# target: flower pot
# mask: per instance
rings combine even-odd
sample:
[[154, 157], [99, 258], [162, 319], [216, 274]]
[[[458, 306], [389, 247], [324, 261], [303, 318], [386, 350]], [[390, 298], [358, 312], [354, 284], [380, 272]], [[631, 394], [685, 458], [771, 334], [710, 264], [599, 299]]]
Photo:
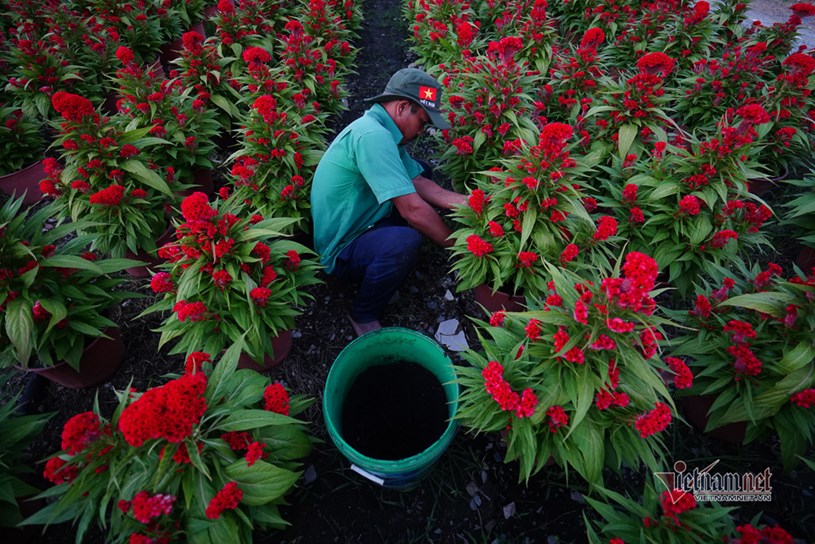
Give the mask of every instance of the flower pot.
[[[453, 440], [458, 425], [455, 417], [458, 409], [459, 393], [454, 367], [442, 348], [429, 337], [409, 329], [391, 327], [377, 330], [359, 337], [346, 346], [336, 358], [327, 376], [323, 400], [323, 412], [329, 436], [336, 447], [350, 462], [353, 471], [386, 488], [401, 490], [411, 489], [427, 476]], [[349, 416], [369, 410], [372, 416], [390, 412], [390, 402], [394, 405], [406, 405], [416, 419], [406, 428], [389, 420], [379, 427], [368, 429], [366, 433], [373, 439], [400, 449], [419, 445], [414, 428], [434, 428], [439, 432], [420, 438], [430, 438], [430, 444], [408, 456], [376, 456], [365, 454], [350, 444], [356, 440]], [[401, 368], [420, 367], [421, 372], [435, 382], [434, 387], [441, 397], [419, 395], [428, 388], [419, 386], [423, 378], [398, 380], [387, 378], [390, 365], [397, 362]], [[352, 403], [360, 381], [375, 386], [370, 397], [363, 397], [362, 412]], [[441, 415], [424, 409], [433, 406], [440, 408]], [[403, 420], [398, 410], [394, 413], [397, 421]], [[379, 384], [368, 380], [375, 376], [380, 378]], [[378, 370], [377, 374], [365, 375], [371, 369]], [[405, 388], [409, 392], [407, 404], [404, 393]], [[399, 433], [394, 441], [390, 435]], [[407, 387], [397, 388], [397, 383]]]
[[104, 383], [116, 372], [123, 362], [125, 353], [125, 346], [119, 327], [110, 327], [103, 332], [111, 338], [95, 338], [86, 345], [80, 360], [79, 372], [65, 362], [61, 362], [52, 367], [28, 368], [29, 372], [35, 373], [65, 387], [76, 389], [93, 387]]
[[[180, 56], [184, 48], [182, 37], [175, 40], [161, 47], [159, 54], [159, 58], [162, 65], [166, 67], [170, 66], [173, 61]], [[203, 21], [199, 21], [191, 26], [187, 31], [196, 31], [204, 37], [206, 37], [206, 33]]]
[[[162, 264], [164, 260], [156, 255], [145, 251], [141, 251], [137, 254], [127, 251], [125, 257], [145, 262], [146, 264], [125, 269], [130, 276], [136, 278], [146, 278], [152, 275], [150, 269], [155, 268]], [[173, 226], [169, 226], [162, 235], [157, 238], [155, 247], [159, 248], [163, 245], [171, 241], [175, 230]]]
[[500, 290], [493, 292], [491, 288], [486, 284], [480, 284], [473, 289], [473, 293], [475, 301], [485, 308], [488, 314], [501, 310], [514, 312], [524, 310], [525, 300], [524, 296], [512, 295]]
[[709, 419], [708, 412], [717, 397], [710, 395], [703, 396], [691, 396], [682, 398], [682, 404], [683, 410], [688, 421], [696, 428], [714, 439], [729, 443], [740, 444], [744, 442], [747, 426], [747, 422], [734, 422], [705, 432]]
[[262, 363], [257, 362], [248, 355], [244, 353], [241, 354], [238, 361], [238, 368], [255, 370], [258, 372], [265, 372], [270, 370], [277, 366], [287, 357], [290, 352], [292, 344], [292, 330], [288, 329], [283, 331], [277, 336], [271, 339], [273, 350], [273, 356], [267, 355]]
[[21, 196], [25, 193], [23, 204], [28, 205], [38, 202], [43, 197], [43, 193], [40, 191], [39, 182], [48, 177], [45, 173], [43, 165], [43, 159], [36, 162], [18, 171], [0, 177], [0, 191], [6, 194], [11, 195]]

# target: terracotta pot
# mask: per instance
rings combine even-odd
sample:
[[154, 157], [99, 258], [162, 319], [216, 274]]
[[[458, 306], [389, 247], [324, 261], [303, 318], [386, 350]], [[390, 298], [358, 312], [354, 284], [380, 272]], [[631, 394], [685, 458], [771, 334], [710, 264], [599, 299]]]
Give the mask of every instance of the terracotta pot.
[[35, 373], [65, 387], [76, 389], [94, 387], [107, 381], [119, 368], [124, 360], [125, 348], [120, 329], [116, 327], [110, 327], [103, 332], [111, 338], [96, 338], [86, 345], [81, 358], [78, 372], [66, 362], [61, 362], [52, 367], [28, 368], [29, 372]]
[[473, 289], [473, 294], [476, 302], [483, 306], [489, 314], [498, 311], [503, 310], [512, 312], [525, 310], [525, 298], [518, 295], [511, 295], [500, 290], [493, 293], [490, 287], [486, 284], [480, 284]]
[[278, 365], [287, 357], [290, 352], [292, 344], [292, 330], [286, 330], [271, 339], [274, 355], [265, 357], [262, 363], [256, 361], [243, 352], [239, 358], [238, 368], [255, 370], [259, 372], [269, 371]]
[[682, 402], [683, 410], [687, 419], [694, 427], [703, 432], [712, 438], [723, 442], [741, 444], [745, 438], [747, 426], [747, 422], [741, 421], [728, 424], [709, 431], [705, 431], [709, 420], [708, 412], [717, 397], [710, 395], [704, 396], [697, 396], [683, 397]]
[[[134, 254], [127, 250], [125, 257], [142, 261], [147, 264], [124, 269], [130, 276], [136, 278], [146, 278], [152, 275], [150, 269], [155, 268], [162, 264], [164, 260], [156, 255], [145, 251]], [[163, 245], [171, 241], [175, 230], [173, 226], [169, 226], [162, 235], [157, 238], [156, 243], [157, 250]]]
[[[162, 64], [166, 67], [170, 65], [175, 59], [179, 57], [184, 49], [182, 37], [175, 40], [161, 47], [159, 54], [159, 58]], [[206, 39], [206, 33], [203, 21], [199, 21], [191, 26], [187, 31], [195, 31], [202, 35]]]
[[29, 205], [37, 202], [43, 197], [43, 193], [40, 191], [39, 182], [48, 177], [45, 173], [43, 165], [43, 159], [36, 162], [18, 171], [0, 177], [0, 191], [9, 195], [15, 195], [19, 197], [25, 193], [23, 201], [24, 205]]

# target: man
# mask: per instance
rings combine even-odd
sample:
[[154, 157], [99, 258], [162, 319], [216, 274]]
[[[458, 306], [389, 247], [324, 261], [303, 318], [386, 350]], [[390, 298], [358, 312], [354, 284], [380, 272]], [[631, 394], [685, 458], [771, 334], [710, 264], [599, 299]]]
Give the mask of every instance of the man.
[[323, 156], [315, 172], [311, 194], [315, 247], [327, 272], [342, 280], [359, 281], [360, 285], [349, 316], [357, 336], [381, 328], [379, 319], [383, 309], [415, 264], [423, 234], [442, 247], [452, 246], [451, 231], [433, 207], [451, 209], [466, 202], [466, 196], [443, 189], [423, 174], [423, 167], [407, 153], [404, 144], [416, 138], [430, 123], [441, 129], [449, 128], [439, 109], [442, 91], [438, 82], [421, 70], [409, 68], [400, 70], [391, 77], [383, 93], [365, 101], [375, 103], [360, 118], [350, 124], [337, 136]]

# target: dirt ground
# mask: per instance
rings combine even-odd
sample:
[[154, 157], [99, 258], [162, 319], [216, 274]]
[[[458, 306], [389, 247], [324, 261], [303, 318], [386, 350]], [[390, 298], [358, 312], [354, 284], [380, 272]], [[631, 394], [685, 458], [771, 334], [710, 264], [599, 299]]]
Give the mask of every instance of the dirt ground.
[[[298, 320], [291, 353], [282, 365], [271, 371], [271, 378], [283, 381], [290, 390], [312, 396], [318, 401], [306, 412], [312, 433], [322, 441], [304, 461], [304, 475], [281, 512], [291, 526], [286, 531], [255, 535], [255, 543], [349, 543], [546, 543], [585, 542], [583, 483], [566, 479], [558, 468], [535, 475], [526, 486], [517, 482], [517, 465], [504, 465], [500, 437], [474, 436], [461, 430], [431, 475], [413, 491], [403, 492], [383, 489], [355, 474], [328, 438], [321, 410], [322, 392], [328, 370], [339, 353], [354, 337], [347, 315], [354, 288], [323, 277], [325, 283], [309, 290], [314, 298]], [[126, 362], [111, 382], [93, 390], [69, 390], [50, 383], [35, 410], [58, 412], [28, 453], [33, 464], [59, 448], [61, 426], [71, 415], [90, 409], [96, 392], [103, 410], [113, 411], [113, 390], [131, 385], [141, 390], [160, 380], [160, 375], [180, 369], [181, 359], [157, 350], [159, 317], [134, 320], [149, 299], [125, 303], [115, 317], [127, 343]], [[776, 472], [773, 502], [763, 505], [766, 522], [776, 521], [807, 542], [815, 541], [815, 501], [812, 475], [803, 473], [779, 474], [777, 444], [763, 444], [745, 448], [714, 443], [685, 425], [675, 424], [668, 442], [681, 460], [719, 458], [739, 471], [771, 465]], [[445, 252], [427, 243], [420, 263], [383, 319], [383, 325], [404, 327], [432, 335], [441, 321], [457, 318], [462, 324], [472, 347], [476, 338], [468, 316], [481, 316], [470, 292], [457, 293]], [[361, 99], [379, 94], [393, 71], [409, 65], [411, 57], [407, 49], [399, 0], [365, 0], [361, 6], [368, 17], [357, 44], [360, 48], [355, 75], [348, 83], [348, 110], [337, 122], [338, 129], [360, 115], [367, 106]], [[67, 526], [55, 526], [29, 542], [60, 543], [73, 541], [73, 531]], [[619, 476], [609, 475], [608, 484], [634, 493], [646, 475], [627, 472]], [[759, 509], [746, 504], [739, 512], [740, 522], [748, 521]], [[417, 143], [417, 157], [431, 159], [428, 147]], [[150, 295], [147, 279], [129, 286]], [[104, 542], [99, 533], [85, 541]], [[461, 362], [456, 353], [450, 353], [455, 362]], [[19, 377], [9, 385], [20, 385]]]

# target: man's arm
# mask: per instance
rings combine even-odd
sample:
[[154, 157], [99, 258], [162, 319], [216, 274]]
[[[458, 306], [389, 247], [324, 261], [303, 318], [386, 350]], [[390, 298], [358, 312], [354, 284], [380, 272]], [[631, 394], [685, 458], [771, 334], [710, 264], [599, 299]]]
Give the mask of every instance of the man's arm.
[[437, 244], [443, 247], [451, 247], [454, 242], [450, 237], [452, 232], [447, 226], [432, 206], [417, 192], [393, 198], [392, 200], [400, 215], [414, 228]]
[[433, 206], [450, 210], [458, 205], [467, 203], [467, 197], [458, 193], [444, 189], [431, 180], [419, 174], [412, 180], [418, 194], [423, 200]]

